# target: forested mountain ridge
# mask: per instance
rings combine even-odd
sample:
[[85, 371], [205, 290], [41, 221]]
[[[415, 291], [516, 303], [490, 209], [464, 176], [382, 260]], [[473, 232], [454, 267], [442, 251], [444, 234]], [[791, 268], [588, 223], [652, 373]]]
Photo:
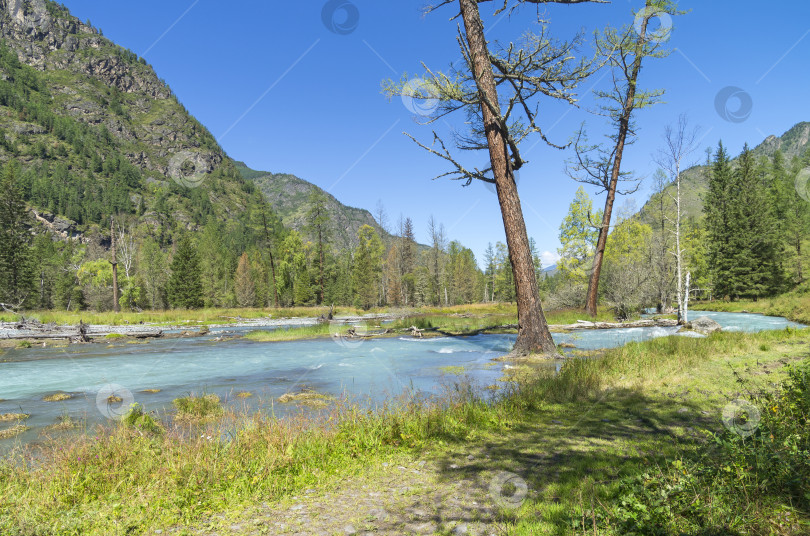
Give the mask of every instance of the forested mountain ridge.
[[[803, 156], [810, 147], [810, 122], [799, 122], [780, 136], [770, 135], [752, 150], [752, 155], [757, 158], [763, 157], [772, 158], [777, 151], [781, 152], [786, 162], [790, 162], [793, 158]], [[703, 214], [703, 199], [708, 189], [708, 168], [704, 163], [689, 168], [682, 173], [681, 196], [684, 213], [687, 218], [700, 219]], [[650, 208], [653, 204], [657, 194], [653, 194], [650, 200], [639, 210], [639, 216], [646, 222]], [[692, 154], [693, 160], [705, 159], [705, 155]], [[674, 188], [670, 183], [668, 189]], [[731, 162], [736, 162], [736, 157]]]
[[376, 229], [384, 238], [388, 236], [368, 210], [348, 206], [343, 204], [332, 195], [317, 186], [294, 175], [253, 170], [242, 162], [236, 162], [236, 166], [246, 180], [252, 181], [263, 194], [285, 226], [306, 233], [308, 212], [310, 208], [310, 198], [314, 191], [325, 195], [325, 207], [330, 217], [328, 231], [333, 239], [334, 245], [340, 248], [354, 248], [357, 244], [358, 230], [364, 225], [368, 225]]
[[64, 234], [82, 234], [97, 225], [105, 229], [113, 213], [149, 227], [164, 246], [177, 231], [199, 228], [211, 217], [220, 220], [244, 220], [263, 202], [251, 183], [244, 181], [209, 131], [191, 116], [145, 60], [106, 39], [98, 30], [70, 15], [66, 8], [48, 0], [0, 0], [0, 159], [18, 164], [26, 202]]

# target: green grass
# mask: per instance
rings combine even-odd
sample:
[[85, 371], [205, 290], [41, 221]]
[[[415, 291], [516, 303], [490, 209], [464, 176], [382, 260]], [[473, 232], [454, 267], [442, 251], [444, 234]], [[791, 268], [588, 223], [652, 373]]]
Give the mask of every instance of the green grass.
[[[596, 518], [600, 534], [618, 534], [614, 509], [633, 489], [628, 480], [646, 473], [663, 482], [676, 461], [708, 447], [693, 439], [689, 427], [717, 427], [719, 414], [728, 400], [741, 395], [740, 376], [750, 376], [744, 389], [759, 390], [786, 378], [783, 363], [807, 355], [810, 330], [787, 330], [755, 334], [719, 333], [704, 339], [668, 337], [611, 350], [589, 360], [568, 360], [557, 377], [542, 369], [519, 368], [522, 382], [504, 390], [496, 402], [488, 405], [474, 389], [452, 389], [437, 403], [399, 401], [372, 411], [337, 400], [324, 416], [303, 416], [282, 421], [260, 413], [235, 415], [211, 424], [211, 432], [191, 432], [167, 422], [158, 425], [164, 433], [150, 433], [127, 424], [97, 430], [96, 434], [44, 446], [35, 467], [15, 458], [0, 464], [0, 532], [12, 536], [27, 534], [126, 534], [165, 529], [179, 523], [193, 527], [223, 511], [229, 523], [260, 502], [274, 503], [312, 488], [336, 485], [352, 475], [367, 474], [380, 464], [416, 455], [426, 456], [445, 466], [473, 452], [477, 459], [488, 459], [484, 474], [473, 468], [463, 476], [475, 479], [500, 469], [519, 473], [536, 492], [515, 511], [503, 513], [503, 530], [510, 534], [584, 534], [575, 524]], [[188, 397], [181, 404], [190, 415], [211, 415], [211, 406], [203, 397]], [[758, 505], [760, 517], [782, 507], [778, 495], [773, 505]], [[734, 505], [727, 507], [748, 523], [750, 514]], [[219, 426], [227, 426], [227, 441], [220, 440]], [[448, 472], [447, 479], [459, 479], [458, 472]], [[701, 501], [712, 490], [699, 489]]]
[[[244, 338], [258, 342], [272, 342], [285, 341], [324, 337], [330, 336], [330, 324], [317, 324], [309, 326], [302, 326], [284, 329], [258, 330], [251, 331], [245, 334]], [[348, 327], [339, 326], [339, 329], [336, 324], [331, 327], [332, 330], [341, 329], [341, 332], [345, 332]]]
[[199, 396], [191, 395], [173, 400], [173, 404], [177, 411], [177, 418], [183, 420], [208, 420], [217, 418], [223, 415], [224, 411], [218, 396], [214, 394], [208, 394]]
[[691, 306], [692, 311], [704, 310], [727, 312], [753, 312], [765, 314], [771, 316], [781, 316], [800, 323], [810, 325], [810, 294], [806, 291], [801, 290], [771, 298], [765, 298], [755, 301], [724, 301], [698, 302]]

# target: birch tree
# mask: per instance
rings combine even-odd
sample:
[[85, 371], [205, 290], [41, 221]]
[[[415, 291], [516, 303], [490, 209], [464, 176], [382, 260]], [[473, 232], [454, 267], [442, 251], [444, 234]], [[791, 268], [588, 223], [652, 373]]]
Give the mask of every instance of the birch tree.
[[690, 128], [688, 118], [684, 115], [680, 115], [675, 126], [669, 125], [664, 128], [664, 148], [659, 151], [657, 162], [669, 175], [674, 186], [674, 195], [670, 189], [667, 193], [675, 203], [675, 212], [674, 221], [669, 222], [673, 225], [674, 240], [674, 253], [676, 265], [676, 298], [678, 306], [678, 321], [680, 325], [686, 322], [685, 314], [687, 297], [684, 290], [685, 285], [684, 280], [689, 274], [684, 274], [684, 249], [682, 245], [682, 222], [683, 212], [681, 204], [681, 193], [682, 171], [690, 166], [687, 161], [698, 146], [697, 142], [698, 128]]

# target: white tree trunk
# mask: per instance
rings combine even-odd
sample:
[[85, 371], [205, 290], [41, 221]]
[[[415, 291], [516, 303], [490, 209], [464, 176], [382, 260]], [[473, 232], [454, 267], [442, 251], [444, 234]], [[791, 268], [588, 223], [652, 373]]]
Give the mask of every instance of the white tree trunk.
[[685, 289], [686, 291], [684, 301], [683, 322], [686, 323], [688, 322], [688, 305], [690, 289], [690, 281], [691, 273], [687, 272], [686, 278]]

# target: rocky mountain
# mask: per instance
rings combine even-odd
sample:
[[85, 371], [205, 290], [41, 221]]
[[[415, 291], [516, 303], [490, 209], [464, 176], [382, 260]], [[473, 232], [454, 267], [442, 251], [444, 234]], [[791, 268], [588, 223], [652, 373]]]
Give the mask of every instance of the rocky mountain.
[[[804, 155], [810, 147], [810, 122], [800, 122], [780, 136], [771, 135], [751, 151], [757, 157], [764, 156], [770, 158], [778, 151], [782, 151], [786, 162], [790, 162], [794, 157]], [[681, 193], [683, 209], [686, 217], [698, 219], [702, 218], [703, 205], [702, 198], [708, 188], [708, 168], [704, 165], [697, 165], [686, 170], [682, 175]], [[640, 218], [646, 218], [651, 205], [656, 199], [655, 194], [642, 208], [639, 212]], [[668, 188], [673, 188], [672, 184]]]
[[208, 130], [189, 114], [171, 90], [144, 59], [106, 39], [98, 30], [73, 17], [64, 7], [49, 0], [0, 0], [0, 161], [19, 163], [26, 200], [36, 211], [38, 220], [56, 225], [61, 232], [81, 234], [96, 226], [103, 229], [111, 214], [123, 215], [152, 228], [156, 234], [169, 235], [179, 230], [197, 228], [210, 218], [242, 221], [264, 201], [250, 182], [244, 180]]
[[329, 231], [334, 244], [339, 248], [356, 247], [358, 229], [363, 225], [370, 225], [383, 235], [388, 234], [381, 229], [372, 215], [368, 210], [347, 206], [341, 203], [333, 196], [315, 185], [293, 175], [252, 170], [240, 161], [235, 164], [244, 178], [252, 182], [264, 195], [285, 226], [304, 232], [307, 224], [306, 217], [310, 207], [309, 199], [313, 190], [322, 191], [327, 200], [326, 206], [329, 217]]

